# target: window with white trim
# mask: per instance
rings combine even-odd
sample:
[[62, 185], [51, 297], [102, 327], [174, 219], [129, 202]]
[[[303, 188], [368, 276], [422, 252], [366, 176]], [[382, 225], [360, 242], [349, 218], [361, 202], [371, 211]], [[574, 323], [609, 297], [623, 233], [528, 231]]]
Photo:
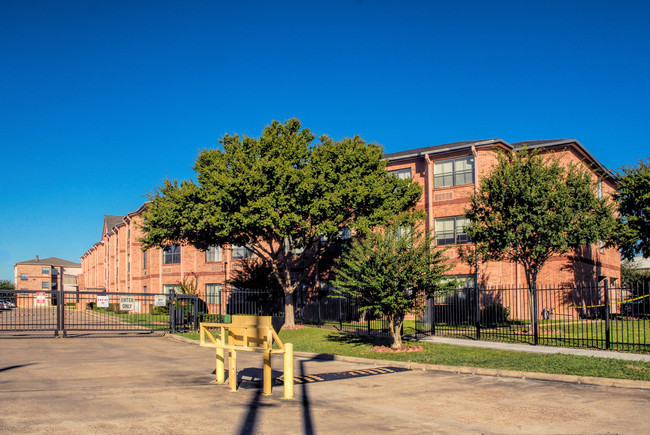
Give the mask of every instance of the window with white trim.
[[181, 261], [181, 248], [179, 244], [175, 244], [171, 245], [168, 245], [163, 248], [163, 264], [179, 264]]
[[180, 287], [178, 284], [164, 284], [163, 287], [163, 292], [166, 296], [167, 295], [173, 292], [176, 293], [179, 291]]
[[387, 172], [391, 175], [394, 175], [398, 177], [396, 178], [403, 179], [412, 179], [411, 168], [401, 168], [403, 169], [390, 170]]
[[438, 161], [434, 162], [434, 188], [439, 188], [462, 185], [474, 183], [474, 157], [470, 156], [458, 158]]
[[232, 259], [248, 259], [253, 258], [254, 254], [253, 253], [248, 246], [249, 245], [241, 246], [237, 245], [233, 245], [232, 248]]
[[221, 284], [216, 284], [206, 284], [205, 286], [206, 304], [220, 304], [220, 301], [222, 286]]
[[218, 262], [222, 261], [222, 248], [219, 246], [210, 246], [205, 252], [205, 262], [207, 263]]
[[454, 216], [456, 217], [439, 218], [435, 219], [434, 226], [434, 235], [437, 247], [438, 246], [467, 243], [469, 242], [469, 238], [465, 232], [465, 228], [469, 223], [469, 219], [463, 216]]

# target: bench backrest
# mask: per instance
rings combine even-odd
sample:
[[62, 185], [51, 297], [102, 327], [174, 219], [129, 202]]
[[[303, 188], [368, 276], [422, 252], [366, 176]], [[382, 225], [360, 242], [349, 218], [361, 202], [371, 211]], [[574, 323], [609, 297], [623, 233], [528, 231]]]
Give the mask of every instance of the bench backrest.
[[228, 340], [228, 344], [232, 345], [254, 347], [267, 347], [268, 330], [272, 327], [272, 316], [240, 315], [232, 316], [232, 322], [229, 329]]

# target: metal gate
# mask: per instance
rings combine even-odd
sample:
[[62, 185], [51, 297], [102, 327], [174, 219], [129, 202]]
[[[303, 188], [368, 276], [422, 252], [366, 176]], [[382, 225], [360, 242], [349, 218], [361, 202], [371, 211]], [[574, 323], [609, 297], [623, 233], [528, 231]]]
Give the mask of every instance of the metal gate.
[[198, 328], [197, 295], [191, 295], [107, 292], [85, 291], [45, 291], [23, 290], [0, 290], [0, 299], [6, 303], [0, 305], [0, 332], [15, 331], [52, 332], [54, 336], [65, 335], [70, 331], [143, 332], [188, 330]]

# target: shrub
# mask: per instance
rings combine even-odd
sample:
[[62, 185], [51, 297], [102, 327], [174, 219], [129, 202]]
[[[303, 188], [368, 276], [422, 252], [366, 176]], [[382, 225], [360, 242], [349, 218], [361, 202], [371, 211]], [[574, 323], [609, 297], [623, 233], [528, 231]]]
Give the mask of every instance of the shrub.
[[495, 326], [501, 324], [506, 324], [509, 319], [510, 310], [498, 302], [493, 302], [488, 305], [480, 310], [480, 314], [481, 324], [488, 326]]
[[129, 312], [127, 311], [120, 310], [120, 305], [119, 303], [110, 303], [107, 311], [112, 312], [118, 314], [126, 314]]
[[156, 306], [152, 304], [152, 305], [149, 306], [149, 314], [154, 315], [168, 315], [169, 313], [169, 303], [165, 306]]
[[86, 304], [86, 308], [92, 310], [95, 308], [96, 304], [95, 302], [90, 302]]

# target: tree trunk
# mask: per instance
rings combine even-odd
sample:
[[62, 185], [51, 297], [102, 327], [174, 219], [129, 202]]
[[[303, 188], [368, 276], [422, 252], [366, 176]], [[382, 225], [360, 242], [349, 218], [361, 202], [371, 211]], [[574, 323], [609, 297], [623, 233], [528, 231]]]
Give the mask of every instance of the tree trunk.
[[389, 327], [391, 334], [392, 338], [391, 349], [399, 349], [403, 348], [403, 345], [401, 337], [401, 331], [403, 319], [396, 319], [392, 317], [389, 317]]
[[528, 286], [529, 297], [529, 301], [531, 317], [531, 330], [536, 340], [539, 335], [539, 327], [537, 317], [538, 310], [537, 303], [537, 289], [536, 287], [537, 271], [535, 270], [532, 271], [526, 270], [526, 275]]
[[295, 313], [294, 304], [294, 287], [289, 290], [285, 289], [284, 293], [285, 299], [285, 312], [283, 328], [291, 328], [295, 327], [295, 320], [294, 311]]

